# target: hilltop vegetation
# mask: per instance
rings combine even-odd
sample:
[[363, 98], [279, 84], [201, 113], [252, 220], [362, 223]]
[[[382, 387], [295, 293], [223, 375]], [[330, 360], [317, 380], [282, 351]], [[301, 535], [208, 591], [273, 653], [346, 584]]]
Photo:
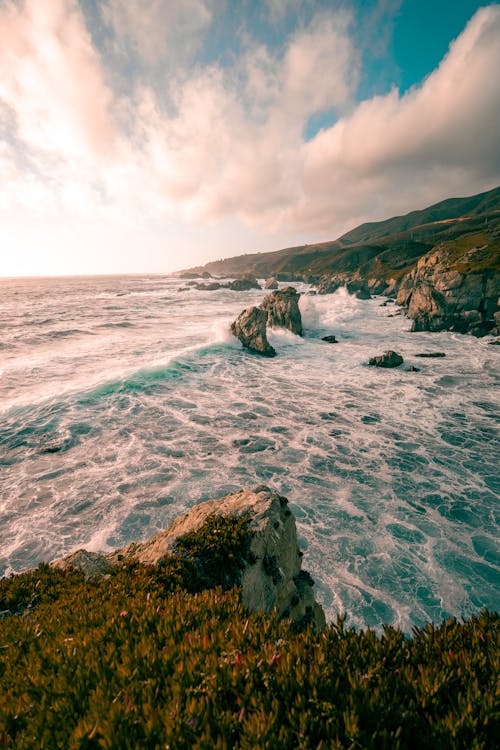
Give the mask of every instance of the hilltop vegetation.
[[0, 674], [0, 746], [4, 748], [180, 748], [389, 748], [492, 749], [500, 717], [498, 697], [500, 619], [497, 614], [485, 612], [461, 624], [453, 620], [415, 631], [411, 639], [388, 626], [381, 635], [345, 628], [342, 619], [316, 635], [311, 629], [295, 633], [288, 621], [245, 612], [237, 587], [227, 589], [238, 572], [238, 556], [248, 548], [245, 521], [213, 520], [189, 537], [163, 565], [152, 567], [136, 564], [118, 565], [108, 577], [87, 581], [81, 572], [44, 567], [0, 582]]
[[385, 221], [363, 224], [334, 241], [291, 247], [274, 252], [250, 254], [213, 262], [193, 270], [206, 271], [215, 276], [238, 276], [248, 272], [258, 277], [281, 276], [292, 279], [304, 276], [316, 278], [331, 274], [356, 274], [359, 278], [368, 279], [372, 277], [387, 281], [400, 277], [412, 270], [420, 258], [438, 243], [452, 242], [468, 233], [482, 231], [486, 234], [488, 242], [493, 242], [500, 230], [500, 187], [472, 197], [449, 199], [422, 210], [411, 212], [405, 216], [392, 218]]

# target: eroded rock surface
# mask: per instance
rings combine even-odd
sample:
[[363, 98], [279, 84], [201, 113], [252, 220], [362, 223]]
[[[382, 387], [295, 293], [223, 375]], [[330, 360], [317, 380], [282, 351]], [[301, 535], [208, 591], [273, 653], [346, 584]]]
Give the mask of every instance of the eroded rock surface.
[[444, 243], [434, 248], [419, 260], [416, 267], [403, 279], [397, 298], [398, 304], [405, 306], [409, 317], [413, 319], [412, 331], [433, 331], [448, 330], [482, 336], [488, 333], [499, 333], [500, 314], [499, 307], [500, 285], [500, 243], [486, 241], [483, 234], [475, 233], [462, 239], [457, 250], [457, 243]]
[[241, 576], [242, 602], [249, 610], [270, 613], [276, 609], [280, 616], [291, 620], [299, 628], [311, 622], [317, 630], [325, 626], [325, 617], [321, 606], [315, 601], [311, 576], [301, 569], [301, 555], [298, 546], [294, 516], [289, 508], [287, 499], [265, 486], [259, 486], [250, 490], [245, 490], [196, 505], [189, 513], [176, 519], [169, 528], [144, 543], [133, 543], [122, 549], [105, 555], [80, 550], [67, 557], [54, 561], [52, 565], [62, 568], [71, 567], [81, 569], [90, 577], [104, 575], [112, 565], [131, 560], [148, 565], [156, 565], [167, 555], [173, 553], [177, 541], [189, 532], [197, 531], [211, 514], [219, 514], [225, 516], [248, 517], [250, 536], [250, 561], [245, 560]]
[[269, 342], [266, 335], [267, 317], [267, 313], [260, 308], [255, 307], [245, 308], [231, 326], [231, 331], [241, 342], [245, 348], [268, 357], [274, 357], [276, 352]]
[[265, 297], [260, 307], [267, 314], [267, 325], [271, 327], [283, 327], [298, 335], [302, 336], [302, 319], [298, 303], [301, 295], [291, 286], [288, 286], [280, 290], [274, 291]]

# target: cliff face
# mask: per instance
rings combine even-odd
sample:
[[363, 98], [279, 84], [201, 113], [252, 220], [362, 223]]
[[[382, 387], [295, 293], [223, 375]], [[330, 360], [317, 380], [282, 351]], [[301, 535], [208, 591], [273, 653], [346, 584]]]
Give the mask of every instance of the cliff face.
[[403, 278], [397, 298], [398, 303], [407, 307], [407, 315], [413, 319], [412, 331], [433, 331], [448, 330], [482, 336], [488, 333], [499, 333], [500, 323], [499, 301], [500, 291], [500, 242], [497, 237], [484, 232], [470, 234], [457, 241], [438, 245], [421, 258], [413, 270]]
[[56, 560], [51, 565], [61, 568], [71, 567], [81, 569], [90, 577], [105, 575], [111, 566], [131, 560], [148, 565], [157, 565], [165, 556], [173, 553], [179, 540], [187, 534], [198, 530], [213, 513], [224, 516], [248, 517], [250, 540], [249, 554], [243, 562], [240, 582], [242, 593], [242, 603], [250, 610], [270, 613], [274, 610], [300, 627], [311, 622], [317, 630], [325, 626], [325, 617], [321, 607], [314, 598], [312, 577], [306, 572], [301, 570], [301, 554], [298, 547], [295, 520], [286, 498], [264, 486], [260, 486], [250, 490], [246, 490], [197, 505], [187, 514], [175, 520], [169, 528], [144, 543], [133, 543], [124, 548], [105, 555], [80, 550], [67, 557]]

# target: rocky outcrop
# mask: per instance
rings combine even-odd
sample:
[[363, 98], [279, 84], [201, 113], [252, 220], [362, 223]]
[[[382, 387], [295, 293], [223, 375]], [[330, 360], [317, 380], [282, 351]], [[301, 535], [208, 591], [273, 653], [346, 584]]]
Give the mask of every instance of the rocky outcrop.
[[318, 285], [318, 294], [329, 294], [333, 293], [342, 287], [345, 287], [349, 293], [355, 296], [359, 299], [366, 300], [371, 298], [371, 293], [379, 293], [379, 289], [383, 290], [388, 285], [384, 282], [380, 282], [376, 279], [371, 279], [370, 282], [356, 276], [356, 274], [343, 273], [326, 275], [321, 278]]
[[278, 288], [278, 283], [275, 277], [271, 277], [266, 281], [265, 285], [265, 289], [268, 290], [277, 290]]
[[255, 289], [262, 289], [256, 279], [247, 277], [244, 278], [236, 279], [227, 283], [213, 282], [206, 283], [198, 282], [190, 283], [194, 288], [201, 291], [213, 291], [221, 289], [228, 289], [232, 291], [247, 291]]
[[271, 327], [283, 327], [300, 336], [302, 335], [302, 319], [298, 303], [301, 295], [292, 287], [288, 286], [280, 290], [275, 291], [265, 297], [260, 307], [267, 315], [267, 325]]
[[264, 486], [259, 486], [250, 490], [245, 490], [197, 505], [187, 514], [175, 520], [169, 528], [144, 543], [133, 543], [122, 549], [108, 554], [91, 553], [81, 550], [67, 557], [54, 561], [51, 565], [61, 568], [79, 568], [89, 577], [103, 576], [109, 571], [110, 567], [126, 561], [134, 561], [148, 565], [156, 565], [168, 555], [175, 551], [177, 542], [185, 535], [198, 530], [209, 517], [215, 514], [248, 518], [248, 528], [250, 536], [249, 552], [243, 561], [240, 579], [242, 602], [249, 610], [270, 613], [275, 610], [284, 618], [289, 619], [299, 628], [310, 623], [318, 630], [325, 626], [325, 617], [321, 606], [315, 601], [311, 576], [300, 568], [302, 555], [298, 547], [295, 520], [286, 498]]
[[233, 291], [247, 291], [255, 289], [261, 289], [261, 287], [256, 279], [251, 277], [245, 277], [240, 279], [236, 279], [222, 286]]
[[368, 364], [371, 366], [386, 368], [392, 368], [400, 366], [403, 362], [403, 357], [394, 351], [388, 350], [381, 355], [370, 358]]
[[276, 352], [267, 339], [266, 330], [267, 326], [274, 327], [283, 327], [298, 335], [302, 335], [302, 320], [298, 303], [300, 296], [293, 287], [285, 287], [284, 289], [275, 291], [266, 296], [260, 306], [245, 309], [231, 325], [231, 331], [241, 342], [246, 349], [268, 356], [275, 356]]
[[271, 346], [267, 338], [266, 331], [268, 317], [266, 311], [256, 307], [251, 307], [244, 310], [232, 324], [231, 329], [232, 333], [238, 338], [245, 348], [268, 357], [274, 357], [276, 353], [275, 349]]
[[408, 316], [413, 319], [412, 331], [433, 331], [448, 330], [482, 336], [490, 332], [498, 333], [500, 318], [499, 304], [500, 288], [500, 242], [486, 243], [484, 234], [475, 234], [461, 239], [461, 243], [445, 243], [434, 248], [419, 260], [415, 269], [403, 279], [398, 295], [397, 303], [406, 307]]

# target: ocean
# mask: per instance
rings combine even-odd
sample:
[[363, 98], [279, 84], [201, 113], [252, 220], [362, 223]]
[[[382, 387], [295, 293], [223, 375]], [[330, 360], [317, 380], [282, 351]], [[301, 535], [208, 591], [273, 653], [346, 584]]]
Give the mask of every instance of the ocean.
[[[198, 502], [264, 483], [287, 495], [295, 515], [305, 566], [316, 580], [317, 597], [331, 620], [342, 612], [351, 626], [380, 628], [385, 623], [410, 629], [449, 616], [464, 617], [484, 607], [500, 610], [498, 376], [499, 348], [483, 340], [451, 333], [410, 333], [410, 322], [381, 297], [361, 302], [342, 289], [331, 295], [312, 296], [306, 284], [297, 284], [305, 332], [303, 339], [285, 331], [270, 331], [269, 339], [279, 354], [274, 360], [250, 355], [230, 333], [230, 323], [244, 307], [261, 302], [265, 291], [179, 291], [183, 281], [164, 276], [0, 280], [0, 576], [18, 572], [76, 549], [107, 550], [150, 537]], [[386, 370], [366, 366], [368, 358], [391, 348], [406, 359], [402, 368]], [[445, 358], [421, 359], [415, 353], [443, 351]], [[337, 335], [337, 345], [320, 341], [325, 334]], [[419, 372], [404, 369], [413, 363]]]

